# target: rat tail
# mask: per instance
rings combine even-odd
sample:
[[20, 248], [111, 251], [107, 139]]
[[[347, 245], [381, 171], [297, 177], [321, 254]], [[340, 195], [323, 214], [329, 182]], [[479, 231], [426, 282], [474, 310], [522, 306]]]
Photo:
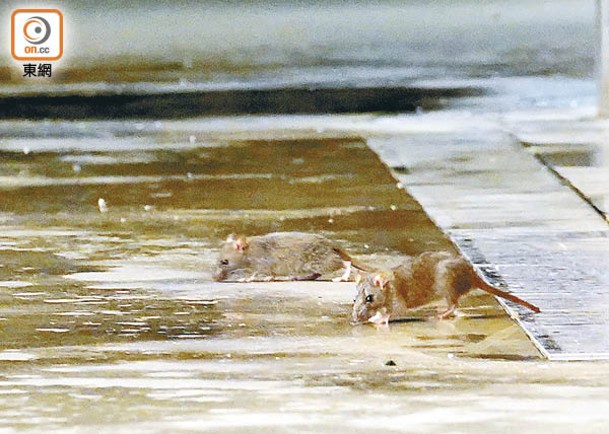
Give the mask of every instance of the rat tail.
[[333, 249], [340, 257], [343, 261], [350, 262], [352, 266], [362, 271], [368, 272], [372, 272], [376, 270], [364, 264], [357, 260], [355, 260], [349, 255], [346, 252], [339, 248], [333, 248]]
[[509, 300], [515, 303], [525, 307], [531, 310], [536, 313], [541, 312], [540, 308], [514, 295], [493, 286], [487, 283], [476, 273], [476, 278], [474, 283], [476, 287], [496, 296]]

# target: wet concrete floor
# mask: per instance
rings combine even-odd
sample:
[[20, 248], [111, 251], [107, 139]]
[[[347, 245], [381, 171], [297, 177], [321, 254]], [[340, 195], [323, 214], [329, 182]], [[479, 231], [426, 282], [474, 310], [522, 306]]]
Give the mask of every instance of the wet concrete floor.
[[[368, 431], [371, 427], [400, 432], [407, 423], [419, 432], [473, 429], [483, 421], [488, 429], [517, 428], [553, 422], [557, 413], [580, 408], [599, 411], [588, 427], [602, 426], [605, 401], [590, 402], [590, 394], [606, 394], [609, 383], [574, 364], [550, 370], [528, 338], [491, 296], [476, 292], [464, 299], [460, 317], [446, 321], [421, 321], [435, 310], [434, 306], [413, 313], [412, 319], [383, 329], [347, 323], [355, 284], [324, 282], [227, 284], [210, 282], [210, 271], [222, 240], [229, 232], [262, 233], [281, 230], [309, 230], [337, 239], [357, 258], [383, 267], [398, 262], [402, 256], [430, 249], [451, 249], [451, 244], [365, 143], [362, 128], [387, 130], [394, 118], [349, 117], [329, 119], [324, 131], [307, 128], [320, 119], [275, 117], [174, 122], [42, 122], [2, 124], [1, 233], [1, 332], [0, 426], [26, 432], [115, 431], [144, 432], [251, 432]], [[522, 410], [533, 402], [540, 410], [522, 417]], [[106, 200], [108, 212], [99, 212], [98, 198]], [[571, 401], [555, 401], [568, 390]]]
[[524, 120], [505, 120], [506, 127], [527, 149], [593, 207], [606, 218], [609, 213], [609, 191], [608, 182], [609, 148], [607, 144], [608, 127], [605, 121], [582, 109], [573, 109], [560, 112], [551, 112], [543, 116], [534, 116]]
[[[602, 190], [602, 182], [598, 175], [607, 171], [603, 161], [604, 145], [561, 143], [559, 132], [549, 133], [551, 124], [565, 132], [574, 127], [566, 137], [574, 137], [587, 126], [594, 125], [598, 129], [579, 136], [580, 141], [603, 131], [603, 122], [580, 119], [566, 123], [569, 111], [559, 113], [548, 111], [526, 119], [516, 113], [504, 116], [462, 119], [460, 130], [451, 135], [429, 132], [368, 140], [369, 144], [390, 164], [398, 167], [397, 175], [438, 223], [491, 281], [505, 285], [520, 296], [540, 306], [542, 313], [533, 315], [516, 306], [508, 307], [546, 357], [557, 360], [604, 359], [609, 357], [607, 334], [607, 288], [606, 265], [609, 261], [608, 228], [601, 206], [594, 199], [594, 192]], [[544, 138], [552, 137], [557, 141], [542, 143]], [[512, 135], [520, 135], [524, 148]], [[435, 144], [431, 151], [428, 142]]]

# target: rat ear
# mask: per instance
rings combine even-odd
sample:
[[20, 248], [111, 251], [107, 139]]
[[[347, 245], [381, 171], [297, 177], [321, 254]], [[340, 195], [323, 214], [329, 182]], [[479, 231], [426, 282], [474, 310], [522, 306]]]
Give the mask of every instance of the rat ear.
[[233, 244], [236, 251], [242, 253], [248, 248], [249, 244], [247, 243], [247, 239], [244, 237], [239, 237], [238, 239], [234, 240], [233, 239]]
[[375, 286], [382, 288], [387, 284], [387, 280], [380, 274], [378, 274], [374, 276], [373, 282]]

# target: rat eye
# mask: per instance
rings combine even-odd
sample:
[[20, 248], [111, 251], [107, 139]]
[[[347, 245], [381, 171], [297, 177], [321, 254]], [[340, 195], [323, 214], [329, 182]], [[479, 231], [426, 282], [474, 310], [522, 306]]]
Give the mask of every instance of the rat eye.
[[374, 300], [374, 296], [371, 294], [370, 294], [365, 297], [366, 304], [367, 303], [372, 303]]
[[229, 260], [228, 259], [224, 259], [220, 261], [220, 264], [223, 265], [227, 265], [229, 264]]

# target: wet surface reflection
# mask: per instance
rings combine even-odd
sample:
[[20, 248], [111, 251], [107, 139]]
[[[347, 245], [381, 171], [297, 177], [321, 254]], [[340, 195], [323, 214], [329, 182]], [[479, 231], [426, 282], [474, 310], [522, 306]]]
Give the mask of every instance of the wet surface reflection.
[[573, 138], [561, 131], [554, 132], [550, 131], [545, 133], [548, 137], [544, 137], [545, 141], [549, 136], [557, 142], [550, 144], [544, 143], [538, 144], [526, 142], [522, 144], [536, 155], [540, 161], [553, 171], [569, 185], [584, 199], [606, 218], [609, 214], [609, 190], [606, 186], [608, 178], [607, 166], [609, 165], [609, 152], [604, 141], [604, 136], [596, 137], [589, 144], [575, 143], [568, 142]]
[[[348, 320], [355, 289], [353, 283], [311, 282], [224, 284], [211, 282], [210, 273], [222, 240], [232, 231], [252, 234], [293, 230], [317, 232], [336, 239], [357, 258], [379, 266], [393, 265], [404, 255], [431, 249], [451, 249], [448, 241], [360, 139], [353, 137], [284, 138], [276, 132], [263, 141], [175, 129], [138, 130], [133, 123], [39, 124], [39, 134], [48, 128], [49, 136], [40, 140], [4, 126], [0, 175], [0, 331], [1, 343], [0, 411], [0, 426], [54, 432], [76, 427], [104, 432], [120, 430], [155, 432], [234, 431], [269, 429], [309, 429], [367, 431], [376, 414], [364, 411], [360, 418], [347, 417], [367, 398], [387, 400], [381, 425], [393, 430], [396, 408], [429, 412], [447, 399], [446, 393], [472, 394], [472, 387], [490, 386], [500, 376], [504, 385], [516, 376], [522, 382], [533, 368], [538, 381], [552, 383], [542, 365], [536, 365], [537, 351], [489, 295], [475, 293], [463, 300], [461, 318], [440, 322], [421, 320], [435, 311], [433, 306], [413, 313], [413, 317], [384, 329], [350, 326]], [[529, 368], [507, 364], [506, 360], [525, 361]], [[104, 198], [108, 209], [100, 213], [98, 198]], [[499, 357], [503, 362], [480, 361]], [[60, 138], [49, 134], [60, 129]]]

